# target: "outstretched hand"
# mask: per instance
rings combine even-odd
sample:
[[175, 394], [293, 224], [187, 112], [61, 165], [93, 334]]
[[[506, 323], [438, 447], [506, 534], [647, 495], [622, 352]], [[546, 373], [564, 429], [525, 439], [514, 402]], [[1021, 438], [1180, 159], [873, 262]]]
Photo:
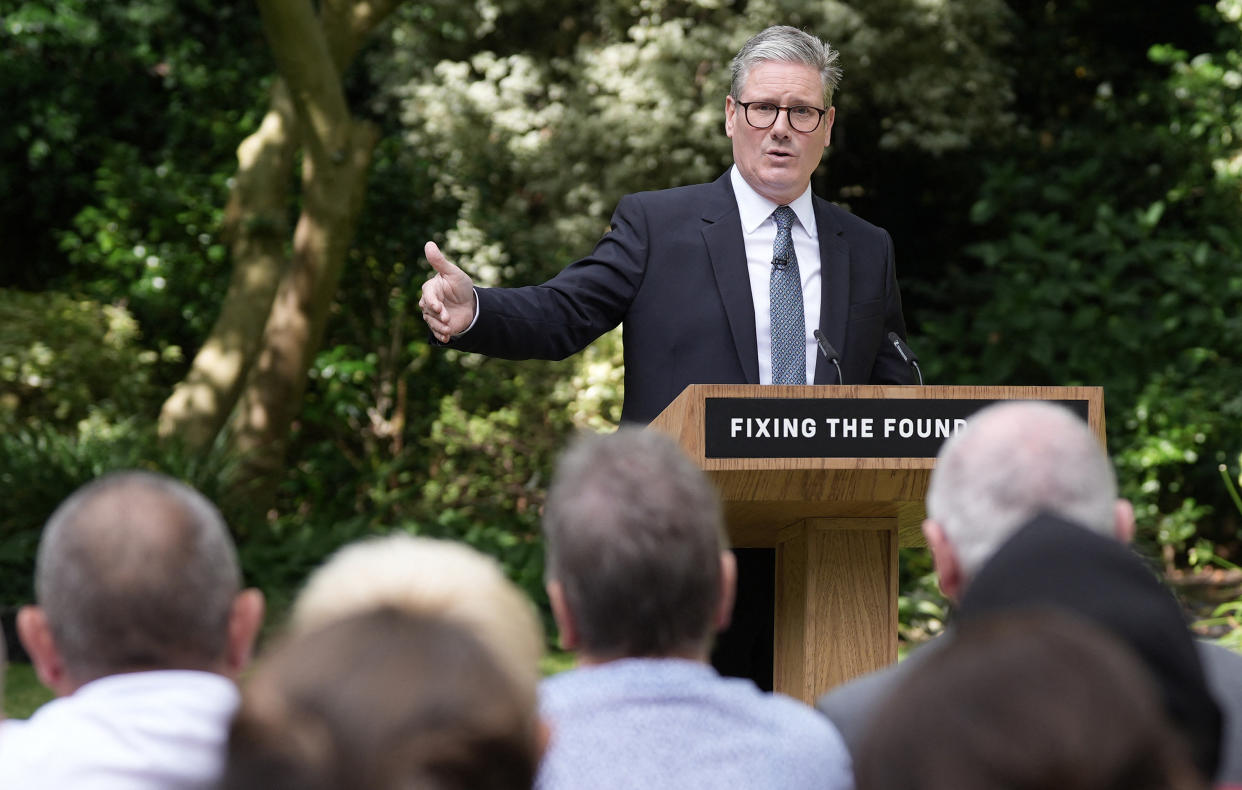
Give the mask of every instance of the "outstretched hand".
[[475, 294], [471, 278], [446, 258], [434, 242], [428, 242], [425, 246], [425, 253], [428, 261], [436, 273], [423, 285], [421, 297], [418, 303], [423, 318], [438, 341], [446, 343], [455, 335], [467, 329], [473, 320], [475, 312]]

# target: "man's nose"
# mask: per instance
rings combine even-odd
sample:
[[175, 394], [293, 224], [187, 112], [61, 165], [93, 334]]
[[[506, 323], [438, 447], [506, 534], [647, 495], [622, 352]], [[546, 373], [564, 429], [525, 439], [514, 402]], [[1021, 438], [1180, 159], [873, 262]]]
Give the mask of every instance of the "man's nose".
[[769, 130], [774, 138], [785, 139], [792, 137], [793, 130], [789, 121], [788, 110], [778, 110], [776, 118]]

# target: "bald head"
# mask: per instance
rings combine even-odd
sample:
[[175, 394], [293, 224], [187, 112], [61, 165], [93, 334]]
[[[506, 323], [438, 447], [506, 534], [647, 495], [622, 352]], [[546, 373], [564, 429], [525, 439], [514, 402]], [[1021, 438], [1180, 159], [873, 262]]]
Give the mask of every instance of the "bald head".
[[47, 523], [39, 546], [36, 569], [36, 597], [65, 668], [78, 684], [110, 674], [149, 669], [213, 669], [222, 661], [228, 646], [231, 607], [240, 589], [240, 571], [232, 540], [217, 509], [199, 493], [172, 478], [144, 472], [125, 472], [104, 477], [78, 490], [58, 508]]
[[1117, 485], [1112, 466], [1098, 439], [1081, 419], [1060, 405], [1022, 401], [992, 405], [971, 418], [966, 428], [942, 445], [926, 498], [928, 519], [941, 527], [965, 578], [969, 578], [1013, 532], [1041, 512], [1049, 512], [1105, 535], [1114, 535], [1117, 530]]

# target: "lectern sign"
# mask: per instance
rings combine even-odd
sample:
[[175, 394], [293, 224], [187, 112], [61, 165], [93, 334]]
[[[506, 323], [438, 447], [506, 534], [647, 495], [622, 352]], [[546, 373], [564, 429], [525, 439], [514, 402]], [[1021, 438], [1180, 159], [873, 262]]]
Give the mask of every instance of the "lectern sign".
[[[705, 399], [705, 458], [934, 458], [942, 442], [963, 427], [971, 415], [995, 401], [990, 399], [892, 398], [753, 398], [709, 397]], [[1088, 400], [1046, 400], [1064, 405], [1086, 421], [1088, 416]]]

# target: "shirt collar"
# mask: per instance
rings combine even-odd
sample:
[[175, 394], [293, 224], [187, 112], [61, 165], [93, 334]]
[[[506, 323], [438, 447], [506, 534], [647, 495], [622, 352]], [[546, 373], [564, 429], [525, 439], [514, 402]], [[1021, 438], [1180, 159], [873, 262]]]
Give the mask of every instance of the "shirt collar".
[[[735, 197], [739, 210], [743, 232], [748, 235], [752, 233], [769, 218], [779, 205], [757, 193], [749, 184], [734, 165], [731, 169], [730, 176]], [[797, 198], [788, 204], [794, 212], [802, 226], [813, 239], [817, 237], [811, 189], [809, 183], [805, 191]]]

